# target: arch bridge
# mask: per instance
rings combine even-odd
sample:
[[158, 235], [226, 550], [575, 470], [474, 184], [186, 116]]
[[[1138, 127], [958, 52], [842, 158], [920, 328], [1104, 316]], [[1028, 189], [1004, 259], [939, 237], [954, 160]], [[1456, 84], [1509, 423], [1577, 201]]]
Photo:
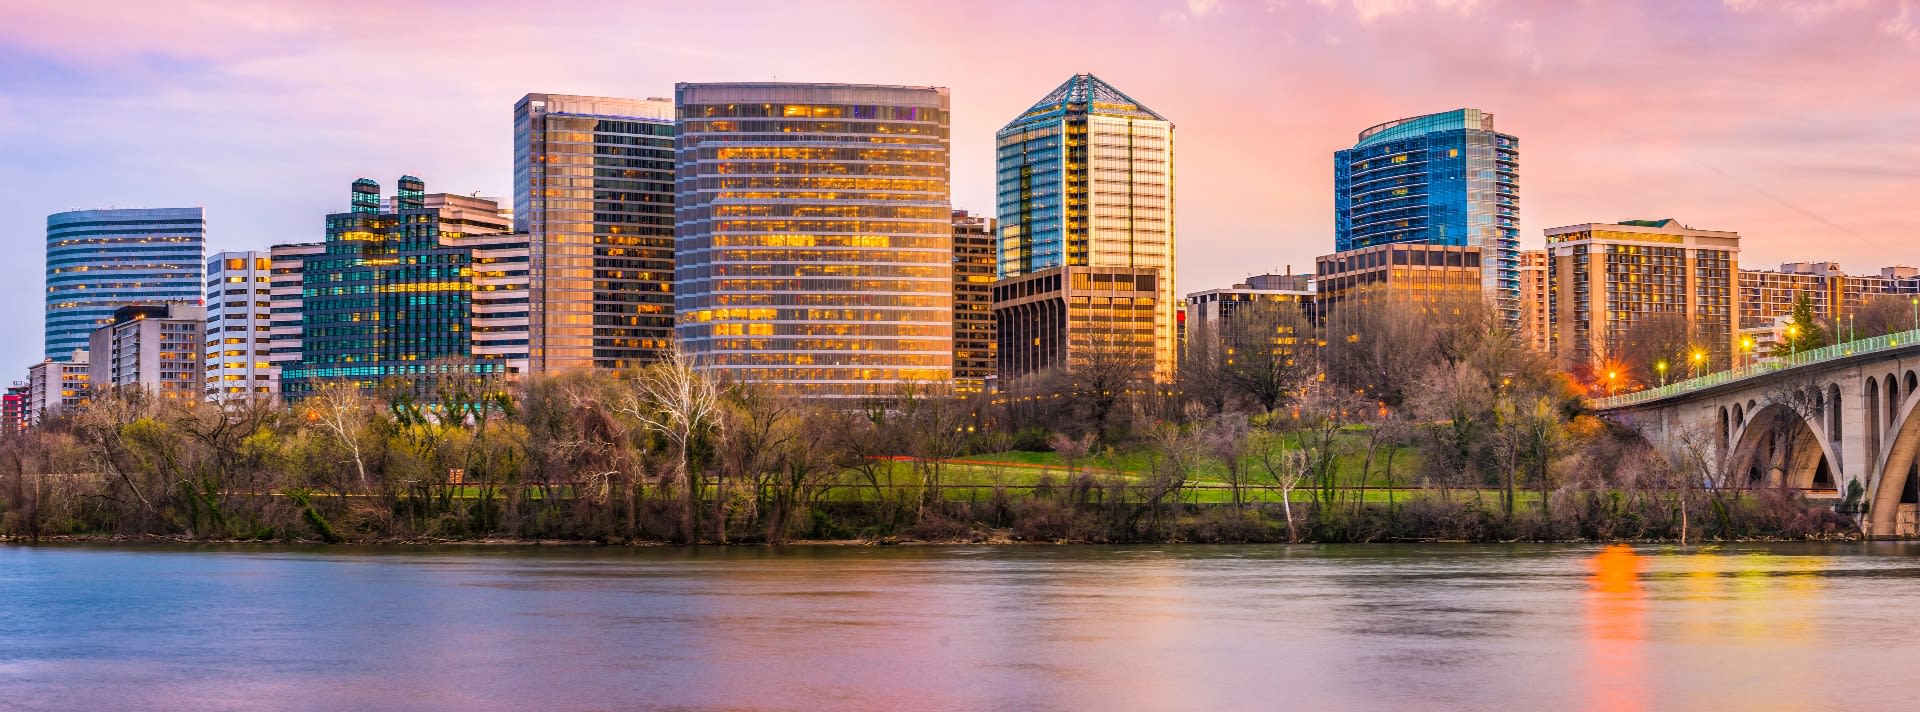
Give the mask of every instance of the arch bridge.
[[1920, 536], [1920, 354], [1920, 329], [1811, 350], [1771, 362], [1722, 372], [1633, 393], [1591, 400], [1590, 405], [1603, 418], [1638, 431], [1673, 463], [1703, 463], [1725, 482], [1788, 487], [1808, 491], [1810, 496], [1840, 499], [1854, 481], [1863, 486], [1866, 509], [1862, 522], [1868, 536]]

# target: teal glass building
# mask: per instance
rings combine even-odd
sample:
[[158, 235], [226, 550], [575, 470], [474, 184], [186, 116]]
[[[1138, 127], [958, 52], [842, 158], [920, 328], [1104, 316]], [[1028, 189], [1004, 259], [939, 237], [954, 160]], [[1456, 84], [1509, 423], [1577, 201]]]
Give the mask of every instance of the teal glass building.
[[75, 349], [86, 349], [92, 331], [112, 322], [114, 312], [122, 306], [184, 301], [197, 303], [203, 298], [203, 265], [206, 222], [202, 208], [184, 208], [80, 210], [49, 215], [47, 221], [44, 345], [45, 357], [65, 360]]
[[1384, 123], [1362, 131], [1355, 146], [1335, 153], [1335, 198], [1336, 250], [1340, 252], [1391, 243], [1413, 243], [1479, 247], [1484, 257], [1483, 279], [1487, 297], [1511, 325], [1519, 325], [1519, 244], [1518, 141], [1514, 136], [1495, 131], [1493, 115], [1476, 109], [1460, 109]]

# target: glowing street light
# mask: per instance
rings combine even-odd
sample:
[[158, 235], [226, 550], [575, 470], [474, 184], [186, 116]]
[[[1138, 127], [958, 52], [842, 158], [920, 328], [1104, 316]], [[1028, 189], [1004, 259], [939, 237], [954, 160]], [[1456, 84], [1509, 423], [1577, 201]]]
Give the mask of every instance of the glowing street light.
[[1692, 377], [1698, 377], [1705, 364], [1706, 357], [1706, 353], [1700, 350], [1696, 350], [1691, 353], [1692, 369]]
[[1667, 363], [1664, 360], [1656, 362], [1655, 367], [1659, 374], [1660, 378], [1660, 385], [1662, 386], [1666, 385], [1665, 375], [1667, 368]]
[[1615, 387], [1618, 373], [1614, 371], [1609, 371], [1606, 376], [1608, 381], [1608, 391], [1609, 395], [1613, 395], [1615, 391]]

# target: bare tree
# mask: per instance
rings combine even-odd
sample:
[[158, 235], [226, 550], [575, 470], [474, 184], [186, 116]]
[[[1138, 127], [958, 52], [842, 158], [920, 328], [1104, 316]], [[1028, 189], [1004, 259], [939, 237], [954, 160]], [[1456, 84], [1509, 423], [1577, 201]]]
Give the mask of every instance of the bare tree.
[[1263, 428], [1252, 432], [1248, 446], [1271, 483], [1280, 495], [1290, 543], [1299, 541], [1297, 526], [1291, 507], [1291, 493], [1307, 481], [1312, 471], [1309, 458], [1303, 450], [1287, 446], [1288, 436], [1283, 432]]
[[316, 391], [301, 402], [310, 420], [319, 424], [330, 437], [350, 454], [360, 487], [364, 490], [370, 485], [362, 445], [362, 438], [367, 428], [371, 402], [354, 382], [337, 380], [322, 383]]
[[1920, 328], [1920, 321], [1915, 315], [1920, 312], [1912, 301], [1916, 298], [1911, 295], [1880, 294], [1867, 297], [1857, 309], [1853, 311], [1848, 326], [1854, 338], [1868, 338]]
[[1224, 373], [1238, 390], [1269, 414], [1296, 399], [1307, 385], [1320, 374], [1316, 331], [1297, 304], [1256, 301], [1242, 305], [1228, 326], [1226, 342], [1231, 352]]
[[650, 365], [629, 379], [625, 402], [618, 410], [638, 420], [642, 425], [666, 438], [674, 448], [674, 480], [680, 484], [684, 519], [683, 534], [687, 543], [698, 543], [699, 533], [700, 481], [692, 469], [692, 449], [697, 438], [718, 427], [721, 402], [721, 390], [717, 383], [698, 371], [690, 357], [675, 347], [659, 361]]

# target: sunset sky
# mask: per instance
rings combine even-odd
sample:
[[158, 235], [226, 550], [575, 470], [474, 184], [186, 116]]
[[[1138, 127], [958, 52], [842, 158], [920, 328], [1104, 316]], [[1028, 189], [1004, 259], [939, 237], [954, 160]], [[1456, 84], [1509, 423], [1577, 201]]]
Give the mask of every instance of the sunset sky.
[[670, 98], [674, 82], [764, 80], [940, 85], [952, 89], [954, 207], [992, 213], [992, 132], [1075, 72], [1094, 72], [1177, 125], [1177, 281], [1181, 293], [1225, 286], [1252, 273], [1305, 267], [1332, 248], [1332, 154], [1376, 122], [1468, 106], [1494, 113], [1498, 130], [1520, 137], [1522, 246], [1539, 246], [1543, 228], [1583, 222], [1672, 217], [1695, 227], [1741, 232], [1743, 266], [1775, 267], [1784, 260], [1833, 259], [1855, 273], [1920, 259], [1920, 0], [1590, 0], [1144, 0], [1136, 2], [540, 2], [140, 2], [0, 0], [0, 233], [11, 257], [0, 264], [0, 381], [20, 380], [40, 352], [45, 215], [75, 208], [206, 206], [210, 252], [322, 239], [324, 213], [345, 210], [349, 182], [364, 175], [388, 185], [405, 172], [423, 177], [429, 190], [510, 197], [512, 103], [527, 91]]

